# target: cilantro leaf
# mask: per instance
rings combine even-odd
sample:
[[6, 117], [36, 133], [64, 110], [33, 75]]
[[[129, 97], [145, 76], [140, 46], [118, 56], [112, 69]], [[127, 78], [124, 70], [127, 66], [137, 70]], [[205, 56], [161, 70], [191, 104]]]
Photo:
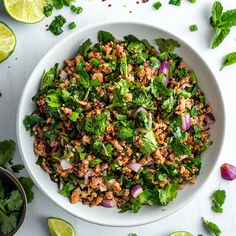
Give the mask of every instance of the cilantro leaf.
[[202, 217], [202, 221], [203, 221], [205, 227], [210, 231], [216, 235], [214, 236], [220, 236], [221, 232], [220, 228], [214, 223], [206, 220]]
[[173, 39], [168, 39], [160, 38], [155, 40], [157, 45], [159, 48], [159, 50], [161, 53], [164, 52], [172, 53], [175, 49], [175, 48], [179, 48], [181, 46], [179, 42]]
[[13, 192], [12, 190], [10, 197], [7, 199], [5, 203], [7, 207], [8, 211], [16, 211], [20, 209], [23, 203], [23, 200], [19, 191], [20, 190], [14, 190]]
[[30, 115], [26, 115], [23, 121], [23, 123], [27, 131], [31, 129], [34, 125], [39, 124], [40, 124], [40, 125], [44, 123], [44, 119], [38, 115], [37, 114], [34, 114]]
[[174, 138], [170, 141], [171, 148], [172, 146], [174, 153], [175, 156], [185, 155], [189, 155], [191, 154], [191, 150], [189, 146], [180, 139]]
[[29, 177], [20, 177], [19, 180], [23, 187], [25, 191], [27, 197], [27, 201], [28, 203], [32, 202], [33, 198], [34, 198], [34, 194], [32, 190], [32, 189], [34, 185], [34, 184], [31, 178]]
[[211, 17], [214, 26], [218, 25], [218, 21], [219, 21], [223, 11], [223, 7], [222, 5], [219, 1], [215, 1], [217, 2], [214, 2], [212, 9], [212, 19]]
[[154, 132], [152, 130], [148, 131], [145, 135], [143, 135], [142, 139], [143, 143], [140, 148], [140, 151], [144, 154], [150, 155], [151, 154], [158, 148], [158, 144], [155, 137]]
[[68, 183], [64, 185], [63, 189], [58, 191], [58, 193], [65, 197], [69, 197], [71, 193], [71, 191], [73, 191], [76, 187], [72, 184]]
[[46, 98], [45, 99], [48, 106], [52, 108], [57, 108], [61, 106], [60, 98], [61, 96], [61, 91], [59, 89], [55, 90], [56, 89], [51, 89], [51, 91], [50, 89], [46, 95]]
[[224, 29], [216, 28], [216, 32], [213, 38], [212, 44], [211, 48], [213, 49], [219, 46], [230, 32], [230, 29], [226, 29], [228, 28]]
[[136, 134], [134, 125], [132, 121], [128, 121], [130, 122], [123, 122], [121, 123], [123, 124], [118, 126], [117, 134], [118, 138], [123, 139], [121, 140], [125, 140], [128, 139], [132, 137]]
[[11, 166], [12, 171], [15, 173], [19, 173], [20, 171], [20, 170], [24, 169], [24, 165], [20, 164], [15, 165]]
[[105, 31], [99, 31], [98, 34], [98, 40], [101, 44], [105, 44], [111, 41], [114, 41], [115, 37], [110, 33]]
[[0, 142], [0, 166], [5, 166], [7, 162], [11, 161], [14, 153], [15, 151], [15, 147], [16, 145], [14, 141], [12, 140], [7, 140]]
[[51, 68], [49, 69], [51, 70], [45, 71], [44, 71], [42, 80], [41, 85], [41, 87], [44, 87], [51, 86], [54, 80], [57, 78], [58, 74], [58, 70], [59, 64], [57, 63]]
[[89, 74], [84, 70], [82, 69], [76, 68], [76, 72], [80, 75], [80, 79], [79, 81], [83, 87], [88, 89], [89, 88], [91, 87]]
[[233, 53], [230, 53], [224, 57], [223, 65], [221, 69], [221, 70], [225, 67], [233, 64], [236, 63], [236, 52], [231, 52]]
[[88, 50], [89, 52], [90, 47], [92, 44], [91, 40], [89, 39], [88, 39], [84, 42], [83, 42], [79, 48], [79, 53], [85, 56], [87, 56]]
[[225, 190], [218, 190], [216, 191], [212, 194], [211, 199], [213, 203], [212, 210], [215, 212], [219, 213], [223, 213], [222, 205], [224, 204], [226, 196], [226, 194]]
[[159, 189], [159, 196], [160, 204], [162, 205], [166, 205], [175, 198], [176, 198], [177, 194], [177, 189], [178, 185], [176, 184], [168, 184], [167, 186], [162, 189]]
[[135, 36], [130, 34], [126, 36], [124, 36], [124, 40], [129, 43], [134, 42], [140, 42], [140, 40]]
[[0, 216], [0, 226], [1, 224], [0, 231], [5, 235], [7, 235], [13, 231], [17, 226], [17, 219], [15, 215], [12, 215], [8, 216], [5, 214]]

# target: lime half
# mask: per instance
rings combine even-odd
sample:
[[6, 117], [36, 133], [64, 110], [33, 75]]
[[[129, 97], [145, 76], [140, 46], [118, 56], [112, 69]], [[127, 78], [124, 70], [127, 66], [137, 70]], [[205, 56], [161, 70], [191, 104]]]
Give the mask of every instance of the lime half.
[[40, 21], [45, 17], [43, 11], [44, 7], [46, 4], [46, 0], [4, 0], [4, 3], [6, 10], [11, 17], [18, 21], [26, 23], [35, 23]]
[[184, 231], [177, 231], [179, 232], [175, 232], [171, 234], [169, 235], [171, 236], [192, 236], [192, 234], [188, 232]]
[[50, 217], [49, 219], [48, 217], [48, 225], [51, 235], [52, 236], [74, 236], [76, 235], [73, 227], [71, 224], [61, 219], [57, 218]]
[[7, 25], [2, 22], [0, 22], [0, 63], [9, 57], [13, 52], [15, 48], [16, 44], [16, 38], [14, 33]]

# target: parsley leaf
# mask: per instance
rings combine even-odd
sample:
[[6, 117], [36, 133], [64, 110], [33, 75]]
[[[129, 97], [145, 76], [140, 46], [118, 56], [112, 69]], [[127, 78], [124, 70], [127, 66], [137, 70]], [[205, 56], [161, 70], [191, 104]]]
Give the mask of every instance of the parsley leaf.
[[114, 41], [115, 37], [110, 33], [105, 31], [99, 31], [98, 34], [98, 40], [101, 44], [105, 44], [111, 41]]
[[220, 228], [214, 223], [206, 220], [202, 217], [202, 220], [206, 228], [210, 231], [216, 235], [214, 236], [220, 236], [221, 232]]
[[226, 194], [225, 190], [218, 190], [216, 191], [212, 194], [211, 199], [213, 203], [212, 210], [215, 212], [219, 213], [223, 213], [222, 205], [224, 204], [226, 196]]
[[32, 190], [32, 189], [34, 185], [34, 184], [31, 178], [29, 177], [20, 177], [19, 180], [23, 187], [25, 191], [27, 197], [27, 201], [28, 203], [32, 202], [33, 198], [34, 198], [34, 194]]
[[15, 151], [15, 147], [16, 145], [14, 141], [12, 140], [7, 140], [0, 142], [0, 166], [5, 166], [7, 162], [11, 161], [14, 153]]
[[159, 50], [161, 53], [164, 52], [172, 53], [175, 49], [175, 48], [179, 48], [181, 46], [179, 42], [173, 39], [168, 39], [160, 38], [155, 40], [157, 45], [159, 48]]
[[53, 89], [49, 90], [47, 94], [45, 99], [48, 106], [52, 108], [57, 108], [61, 106], [60, 98], [61, 94], [61, 91], [59, 89], [55, 90], [56, 89]]
[[87, 56], [88, 50], [89, 52], [90, 47], [92, 44], [91, 40], [89, 39], [87, 39], [87, 40], [83, 42], [79, 48], [79, 53], [85, 56]]
[[224, 57], [223, 65], [221, 69], [221, 70], [225, 67], [233, 64], [236, 63], [236, 52], [233, 52], [229, 54]]
[[24, 169], [24, 165], [20, 164], [15, 165], [11, 166], [12, 171], [15, 173], [19, 173], [20, 171], [20, 170]]

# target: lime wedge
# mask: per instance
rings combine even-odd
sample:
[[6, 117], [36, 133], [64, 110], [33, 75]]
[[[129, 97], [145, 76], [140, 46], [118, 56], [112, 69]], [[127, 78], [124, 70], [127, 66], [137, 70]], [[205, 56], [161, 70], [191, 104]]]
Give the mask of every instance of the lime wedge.
[[71, 224], [61, 219], [57, 218], [50, 217], [49, 219], [48, 217], [48, 225], [51, 235], [52, 236], [74, 236], [76, 235], [73, 227]]
[[40, 21], [45, 17], [43, 11], [44, 7], [46, 4], [46, 0], [4, 0], [4, 3], [6, 10], [11, 17], [18, 21], [26, 23], [35, 23]]
[[14, 33], [7, 25], [2, 22], [0, 22], [0, 63], [9, 57], [13, 52], [15, 48], [16, 44], [16, 38]]
[[175, 232], [171, 234], [169, 235], [171, 236], [194, 236], [190, 233], [185, 231], [177, 231], [179, 232]]

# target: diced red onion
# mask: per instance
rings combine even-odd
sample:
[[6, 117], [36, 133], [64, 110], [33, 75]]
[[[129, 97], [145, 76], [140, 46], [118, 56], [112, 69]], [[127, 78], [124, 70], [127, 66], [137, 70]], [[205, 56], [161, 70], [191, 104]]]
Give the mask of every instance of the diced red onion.
[[135, 163], [130, 163], [128, 166], [130, 169], [137, 173], [138, 172], [141, 170], [142, 165], [138, 163], [134, 162]]
[[93, 171], [93, 169], [89, 169], [87, 173], [86, 172], [84, 179], [85, 179], [85, 183], [86, 185], [89, 181], [89, 178], [91, 175]]
[[193, 85], [189, 83], [185, 83], [179, 88], [182, 90], [187, 87], [193, 87]]
[[166, 77], [164, 82], [164, 86], [167, 87], [169, 82], [169, 77]]
[[66, 79], [68, 77], [68, 73], [63, 70], [62, 70], [59, 75], [60, 77]]
[[188, 114], [184, 115], [182, 117], [182, 130], [187, 131], [190, 127], [190, 115]]
[[159, 73], [163, 73], [167, 78], [169, 75], [169, 66], [168, 61], [164, 60], [161, 62], [161, 64], [159, 69]]
[[136, 114], [135, 112], [136, 115], [139, 111], [142, 111], [147, 114], [148, 114], [148, 111], [142, 107], [140, 107], [136, 110]]
[[100, 168], [102, 171], [106, 169], [106, 164], [104, 163], [102, 163], [100, 167]]
[[130, 191], [131, 195], [135, 198], [137, 198], [143, 191], [142, 186], [138, 184], [137, 184], [133, 186]]
[[206, 113], [205, 116], [205, 121], [209, 124], [210, 124], [215, 122], [215, 118], [213, 114], [211, 113]]
[[109, 155], [106, 148], [104, 144], [102, 142], [102, 146], [104, 150], [106, 156], [110, 156]]
[[60, 164], [63, 170], [71, 169], [72, 167], [71, 163], [64, 159], [60, 161]]
[[112, 200], [110, 200], [104, 199], [104, 201], [103, 199], [101, 203], [103, 207], [109, 208], [116, 207], [116, 201]]
[[35, 131], [40, 128], [40, 125], [38, 123], [33, 126], [33, 131]]
[[89, 200], [85, 198], [82, 198], [82, 203], [84, 204], [88, 204], [89, 202]]
[[99, 186], [101, 192], [103, 192], [107, 191], [107, 187], [105, 185], [103, 186]]
[[222, 165], [221, 168], [221, 174], [222, 178], [226, 179], [227, 180], [231, 180], [229, 181], [236, 179], [236, 167], [227, 163], [226, 163]]

